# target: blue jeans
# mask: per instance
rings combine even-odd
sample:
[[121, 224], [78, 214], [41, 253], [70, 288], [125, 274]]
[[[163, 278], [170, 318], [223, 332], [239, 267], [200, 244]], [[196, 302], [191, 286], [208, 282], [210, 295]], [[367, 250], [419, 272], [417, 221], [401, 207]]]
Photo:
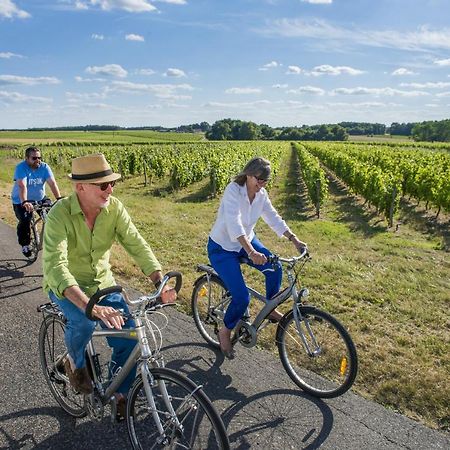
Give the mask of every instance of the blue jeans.
[[[95, 327], [97, 323], [88, 319], [83, 311], [66, 298], [60, 299], [50, 290], [49, 294], [50, 300], [57, 304], [67, 319], [65, 334], [65, 341], [69, 354], [73, 360], [76, 368], [81, 368], [86, 366], [85, 349], [92, 336]], [[110, 374], [116, 372], [119, 368], [123, 366], [137, 343], [136, 341], [123, 338], [107, 338], [108, 344], [112, 349], [110, 368]], [[115, 309], [123, 309], [127, 314], [129, 311], [128, 306], [122, 296], [118, 292], [107, 296], [100, 301], [98, 305], [105, 306], [109, 306]], [[136, 366], [128, 375], [117, 391], [118, 392], [126, 395], [136, 375]], [[122, 328], [130, 328], [135, 325], [133, 320], [129, 319]], [[101, 321], [99, 321], [100, 325], [105, 329], [108, 327]]]
[[[240, 266], [239, 258], [248, 256], [246, 252], [243, 248], [238, 252], [224, 250], [218, 243], [209, 238], [207, 247], [209, 260], [231, 294], [232, 298], [231, 302], [226, 312], [224, 319], [225, 326], [229, 329], [233, 329], [244, 314], [249, 304], [250, 298], [243, 276]], [[265, 277], [266, 298], [270, 299], [280, 290], [282, 278], [282, 268], [279, 263], [274, 266], [269, 263], [262, 265], [256, 265], [249, 261], [249, 265], [255, 268], [263, 273]], [[259, 252], [269, 257], [271, 253], [255, 236], [251, 242], [254, 249]]]

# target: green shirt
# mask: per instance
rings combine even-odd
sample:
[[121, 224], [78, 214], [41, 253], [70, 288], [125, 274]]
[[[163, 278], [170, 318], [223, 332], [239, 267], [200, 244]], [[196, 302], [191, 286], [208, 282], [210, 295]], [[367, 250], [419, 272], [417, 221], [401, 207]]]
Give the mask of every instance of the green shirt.
[[137, 230], [125, 208], [117, 198], [111, 196], [109, 205], [103, 209], [97, 217], [92, 232], [87, 225], [76, 194], [74, 193], [60, 201], [51, 209], [46, 222], [43, 240], [43, 287], [47, 293], [51, 290], [57, 297], [64, 298], [63, 291], [70, 286], [78, 285], [88, 296], [93, 295], [97, 290], [116, 285], [109, 261], [111, 248], [114, 241], [119, 242], [134, 259], [146, 276], [162, 268], [149, 246]]

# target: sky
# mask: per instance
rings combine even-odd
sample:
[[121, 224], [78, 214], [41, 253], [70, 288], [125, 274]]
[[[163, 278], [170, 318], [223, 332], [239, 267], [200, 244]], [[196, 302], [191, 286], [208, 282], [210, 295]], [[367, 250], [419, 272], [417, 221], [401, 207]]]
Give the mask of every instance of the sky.
[[226, 118], [245, 120], [276, 127], [310, 125], [345, 121], [390, 123], [450, 119], [450, 0], [41, 0], [0, 0], [0, 129], [88, 125], [151, 126], [171, 127], [205, 121], [211, 123]]

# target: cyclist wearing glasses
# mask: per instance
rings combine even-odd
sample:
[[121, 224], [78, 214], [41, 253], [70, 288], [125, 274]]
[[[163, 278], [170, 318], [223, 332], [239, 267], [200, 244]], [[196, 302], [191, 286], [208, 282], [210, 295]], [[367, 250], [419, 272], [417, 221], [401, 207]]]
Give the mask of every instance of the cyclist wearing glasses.
[[[254, 230], [257, 221], [261, 217], [279, 237], [284, 236], [291, 241], [299, 251], [307, 245], [298, 239], [277, 212], [272, 205], [265, 187], [270, 177], [270, 162], [260, 157], [256, 157], [249, 161], [244, 168], [225, 189], [220, 205], [216, 221], [210, 233], [207, 248], [211, 264], [224, 282], [232, 297], [231, 301], [224, 318], [224, 326], [218, 334], [221, 350], [228, 359], [234, 357], [230, 340], [231, 332], [245, 312], [250, 300], [240, 266], [239, 257], [245, 257], [249, 260], [248, 264], [265, 274], [266, 297], [270, 299], [280, 290], [282, 275], [281, 264], [274, 267], [266, 260], [271, 253], [256, 237]], [[280, 320], [281, 314], [275, 309], [269, 317], [274, 320]]]
[[[115, 182], [120, 178], [120, 174], [114, 173], [102, 153], [75, 158], [72, 162], [72, 173], [68, 176], [73, 184], [74, 192], [56, 204], [48, 215], [44, 235], [43, 262], [44, 288], [52, 301], [58, 304], [67, 319], [65, 338], [69, 356], [64, 362], [64, 368], [73, 387], [79, 392], [87, 394], [93, 392], [92, 382], [87, 371], [84, 350], [91, 337], [96, 324], [85, 317], [85, 309], [90, 297], [99, 289], [116, 285], [109, 261], [111, 248], [114, 241], [118, 241], [126, 250], [155, 285], [159, 286], [163, 277], [160, 265], [149, 246], [135, 227], [122, 203], [112, 195]], [[128, 307], [121, 294], [116, 293], [107, 296], [93, 308], [92, 315], [100, 320], [102, 328], [129, 328], [135, 325], [131, 319], [125, 322], [119, 309], [129, 312]], [[128, 358], [136, 343], [131, 340], [119, 338], [109, 338], [108, 343], [113, 349], [110, 367], [111, 375], [115, 374]], [[123, 418], [125, 412], [126, 395], [135, 377], [134, 369], [118, 389], [118, 411]], [[161, 297], [163, 302], [174, 302], [176, 297], [176, 290], [165, 287]]]
[[45, 182], [49, 185], [52, 192], [56, 199], [60, 198], [60, 192], [51, 169], [48, 164], [43, 162], [39, 148], [32, 146], [25, 149], [25, 159], [16, 166], [14, 174], [14, 184], [11, 195], [14, 211], [18, 220], [17, 231], [18, 241], [22, 248], [22, 253], [27, 257], [31, 257], [30, 240], [30, 225], [32, 217], [33, 205], [28, 201], [42, 201], [47, 199], [45, 193]]

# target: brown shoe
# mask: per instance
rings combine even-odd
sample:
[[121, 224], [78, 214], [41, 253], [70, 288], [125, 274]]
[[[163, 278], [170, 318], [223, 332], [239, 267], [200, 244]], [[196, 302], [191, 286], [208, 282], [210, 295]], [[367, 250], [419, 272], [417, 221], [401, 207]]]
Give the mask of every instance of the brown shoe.
[[64, 366], [65, 372], [69, 379], [71, 386], [78, 392], [85, 394], [91, 394], [93, 391], [92, 382], [89, 375], [86, 367], [81, 368], [73, 370], [72, 369], [70, 362], [68, 358], [65, 359]]

